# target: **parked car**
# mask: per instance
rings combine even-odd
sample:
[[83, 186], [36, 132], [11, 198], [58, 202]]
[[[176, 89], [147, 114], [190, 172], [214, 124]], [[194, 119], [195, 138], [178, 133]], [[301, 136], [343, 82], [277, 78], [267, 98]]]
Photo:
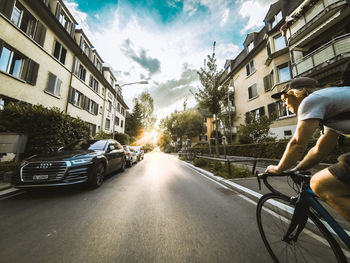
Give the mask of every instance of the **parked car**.
[[124, 171], [126, 163], [126, 154], [121, 144], [114, 140], [79, 140], [60, 148], [59, 150], [51, 153], [41, 154], [32, 156], [21, 162], [12, 180], [13, 185], [17, 188], [28, 188], [48, 186], [68, 185], [81, 183], [85, 183], [92, 187], [96, 188], [100, 186], [104, 179], [105, 175], [118, 170]]
[[125, 151], [126, 157], [126, 163], [128, 167], [134, 166], [133, 165], [135, 162], [136, 164], [138, 160], [137, 159], [137, 155], [133, 148], [129, 147], [131, 146], [125, 145], [123, 146]]
[[140, 146], [130, 146], [136, 153], [138, 161], [140, 161], [144, 159], [144, 152], [141, 148]]

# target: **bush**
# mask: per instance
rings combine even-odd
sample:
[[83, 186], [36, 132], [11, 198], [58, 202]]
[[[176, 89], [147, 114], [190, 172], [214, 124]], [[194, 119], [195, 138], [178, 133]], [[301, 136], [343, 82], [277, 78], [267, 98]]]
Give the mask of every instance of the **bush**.
[[75, 140], [85, 138], [89, 138], [89, 127], [85, 122], [80, 119], [76, 119], [56, 108], [49, 109], [39, 105], [33, 105], [21, 103], [13, 103], [13, 102], [6, 105], [4, 109], [0, 113], [0, 131], [26, 134], [28, 137], [25, 153], [20, 157], [25, 157], [33, 154], [55, 150], [61, 146], [68, 144]]

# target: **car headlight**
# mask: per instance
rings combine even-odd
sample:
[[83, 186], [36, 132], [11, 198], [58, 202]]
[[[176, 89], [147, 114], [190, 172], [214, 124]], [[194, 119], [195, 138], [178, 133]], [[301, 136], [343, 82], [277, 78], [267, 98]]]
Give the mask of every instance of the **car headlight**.
[[87, 158], [83, 158], [79, 159], [71, 160], [70, 161], [72, 165], [80, 165], [85, 164], [91, 162], [91, 161], [93, 158], [94, 157], [91, 157]]

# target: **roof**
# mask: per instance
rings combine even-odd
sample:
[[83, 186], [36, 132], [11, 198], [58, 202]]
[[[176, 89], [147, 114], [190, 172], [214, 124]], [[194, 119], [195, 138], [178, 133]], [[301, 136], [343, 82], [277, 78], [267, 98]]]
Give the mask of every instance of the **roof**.
[[264, 21], [268, 21], [272, 19], [281, 9], [281, 2], [279, 1], [276, 2], [270, 5], [270, 7], [264, 19]]
[[238, 54], [236, 58], [231, 61], [231, 71], [226, 77], [223, 81], [223, 82], [227, 80], [236, 70], [241, 68], [243, 63], [248, 62], [245, 60], [251, 59], [255, 56], [258, 51], [260, 51], [263, 46], [260, 44], [265, 43], [265, 41], [264, 37], [267, 31], [267, 27], [265, 25], [259, 32], [255, 32], [248, 34], [245, 43], [250, 43], [253, 39], [254, 43], [254, 47], [253, 50], [248, 53], [246, 49], [244, 49]]

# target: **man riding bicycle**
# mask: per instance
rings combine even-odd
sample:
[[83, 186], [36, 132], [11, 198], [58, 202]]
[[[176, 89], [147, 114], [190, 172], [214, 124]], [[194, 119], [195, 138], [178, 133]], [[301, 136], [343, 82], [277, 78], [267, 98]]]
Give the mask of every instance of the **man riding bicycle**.
[[[304, 171], [311, 168], [323, 160], [337, 144], [339, 135], [344, 135], [350, 138], [350, 61], [343, 73], [343, 86], [318, 89], [318, 82], [312, 78], [302, 77], [292, 80], [278, 93], [271, 96], [276, 99], [282, 99], [284, 106], [288, 108], [291, 112], [297, 114], [298, 120], [297, 127], [294, 135], [289, 142], [281, 159], [277, 166], [271, 165], [267, 167], [266, 172], [271, 173], [278, 174], [297, 165], [293, 170]], [[315, 193], [346, 219], [350, 222], [350, 152], [340, 156], [337, 163], [316, 173], [311, 179], [310, 186]], [[297, 162], [302, 156], [314, 131], [321, 126], [322, 133], [314, 147], [310, 149], [306, 155], [298, 165]]]

